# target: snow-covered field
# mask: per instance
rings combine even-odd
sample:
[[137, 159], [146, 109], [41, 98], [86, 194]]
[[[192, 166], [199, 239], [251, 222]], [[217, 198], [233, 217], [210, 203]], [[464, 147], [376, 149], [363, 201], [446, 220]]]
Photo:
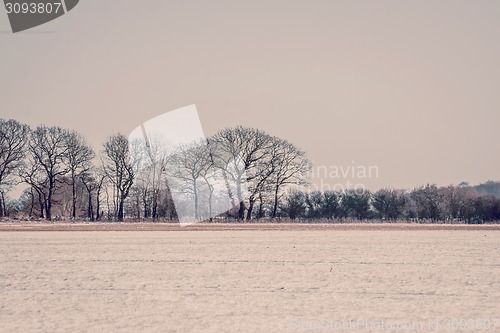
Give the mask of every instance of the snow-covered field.
[[106, 231], [72, 231], [0, 232], [0, 331], [5, 332], [146, 331], [169, 332], [235, 332], [315, 332], [368, 331], [400, 332], [457, 331], [453, 327], [460, 324], [464, 331], [500, 331], [500, 232], [492, 230], [266, 230], [203, 230], [199, 231]]

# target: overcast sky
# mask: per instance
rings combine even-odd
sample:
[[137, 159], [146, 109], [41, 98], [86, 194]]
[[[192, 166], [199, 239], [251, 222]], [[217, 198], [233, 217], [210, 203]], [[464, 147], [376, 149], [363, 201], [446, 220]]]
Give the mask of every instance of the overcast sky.
[[[500, 180], [500, 1], [273, 1], [174, 1], [82, 0], [74, 10], [56, 20], [23, 33], [11, 34], [6, 13], [0, 13], [0, 117], [16, 119], [34, 126], [44, 123], [79, 130], [98, 151], [109, 135], [118, 132], [127, 134], [142, 122], [165, 112], [187, 105], [196, 104], [207, 136], [224, 127], [239, 125], [255, 127], [289, 140], [307, 152], [316, 165], [345, 167], [353, 165], [378, 166], [378, 177], [357, 180], [369, 188], [394, 187], [408, 188], [428, 183], [443, 185], [468, 181], [474, 184], [491, 179]], [[344, 180], [329, 179], [334, 183]]]

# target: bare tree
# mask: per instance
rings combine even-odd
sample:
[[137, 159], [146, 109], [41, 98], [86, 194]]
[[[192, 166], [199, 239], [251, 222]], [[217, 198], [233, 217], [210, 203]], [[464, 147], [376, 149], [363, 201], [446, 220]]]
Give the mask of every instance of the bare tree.
[[246, 218], [251, 220], [255, 202], [260, 200], [259, 215], [262, 215], [263, 199], [268, 191], [273, 193], [273, 201], [272, 216], [276, 217], [278, 206], [278, 202], [288, 184], [306, 184], [304, 174], [310, 169], [310, 163], [304, 153], [285, 140], [274, 137], [257, 129], [238, 127], [220, 131], [210, 140], [215, 146], [214, 152], [216, 164], [223, 169], [233, 160], [236, 167], [235, 172], [226, 173], [238, 186], [244, 183], [248, 184], [248, 198], [244, 198], [241, 185], [237, 187], [236, 196], [239, 203], [238, 218], [243, 219], [247, 210]]
[[29, 156], [27, 165], [21, 168], [20, 173], [24, 181], [33, 187], [43, 201], [46, 219], [51, 220], [52, 216], [53, 197], [57, 184], [61, 182], [61, 178], [69, 172], [69, 168], [66, 162], [67, 150], [67, 141], [68, 131], [58, 127], [39, 126], [34, 131], [30, 132], [28, 148]]
[[307, 158], [305, 153], [297, 148], [292, 144], [282, 139], [274, 138], [273, 149], [271, 161], [274, 170], [271, 183], [273, 186], [274, 202], [273, 206], [272, 217], [275, 218], [277, 214], [279, 200], [284, 192], [284, 187], [291, 184], [298, 185], [304, 185], [308, 182], [304, 175], [309, 171], [311, 164]]
[[269, 196], [268, 193], [272, 193], [274, 188], [273, 179], [277, 171], [277, 167], [278, 165], [275, 160], [277, 151], [276, 146], [279, 140], [264, 133], [263, 143], [260, 149], [263, 153], [264, 157], [254, 161], [254, 165], [246, 170], [248, 189], [248, 206], [246, 220], [252, 220], [254, 208], [256, 202], [259, 201], [259, 210], [257, 215], [262, 217], [263, 211], [263, 200]]
[[145, 153], [143, 166], [141, 172], [141, 179], [144, 210], [144, 216], [146, 219], [149, 215], [154, 219], [158, 219], [158, 207], [163, 181], [170, 159], [170, 155], [168, 151], [167, 143], [160, 138], [150, 134], [145, 142]]
[[183, 190], [193, 195], [194, 211], [193, 209], [195, 219], [200, 219], [200, 195], [202, 190], [202, 186], [208, 185], [209, 193], [211, 193], [210, 185], [207, 178], [209, 171], [213, 166], [212, 159], [210, 152], [210, 146], [203, 141], [194, 143], [187, 145], [179, 146], [177, 150], [172, 157], [172, 167], [170, 171], [173, 177], [184, 182]]
[[[236, 199], [239, 204], [238, 215], [238, 219], [243, 220], [245, 216], [246, 205], [242, 185], [248, 182], [250, 183], [257, 179], [261, 176], [260, 167], [268, 157], [268, 150], [272, 143], [272, 137], [265, 133], [256, 129], [240, 127], [221, 130], [212, 137], [211, 144], [214, 145], [214, 155], [215, 165], [224, 171], [224, 174], [232, 180], [236, 185]], [[234, 166], [231, 172], [228, 172], [228, 165]]]
[[132, 152], [129, 141], [126, 137], [121, 134], [117, 134], [110, 137], [104, 145], [103, 165], [103, 169], [106, 175], [113, 185], [115, 205], [115, 218], [119, 221], [123, 221], [124, 215], [124, 204], [127, 197], [133, 184], [136, 173], [136, 168], [139, 161], [140, 157], [136, 155], [136, 151]]
[[79, 173], [78, 177], [84, 186], [86, 190], [87, 194], [87, 218], [92, 221], [99, 220], [101, 212], [100, 211], [100, 195], [104, 182], [106, 176], [102, 173], [100, 173], [96, 167], [91, 167]]
[[6, 120], [0, 119], [0, 194], [2, 199], [0, 203], [0, 217], [4, 217], [5, 210], [4, 193], [8, 191], [10, 187], [15, 184], [15, 177], [17, 174], [16, 169], [17, 171], [22, 164], [26, 153], [26, 141], [29, 131], [29, 126], [21, 124], [14, 120]]
[[69, 169], [72, 191], [72, 210], [71, 214], [73, 219], [76, 219], [77, 201], [76, 182], [80, 175], [88, 171], [91, 167], [91, 163], [95, 155], [95, 153], [82, 136], [76, 132], [72, 131], [67, 134], [66, 139], [67, 150], [66, 153], [66, 159]]

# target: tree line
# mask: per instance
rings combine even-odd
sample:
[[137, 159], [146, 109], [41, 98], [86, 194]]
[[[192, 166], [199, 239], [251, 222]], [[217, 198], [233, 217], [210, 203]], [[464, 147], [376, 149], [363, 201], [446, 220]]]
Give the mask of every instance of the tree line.
[[[100, 152], [96, 153], [81, 135], [75, 131], [53, 126], [39, 126], [33, 129], [14, 120], [0, 120], [0, 217], [34, 218], [51, 220], [63, 218], [97, 220], [151, 219], [176, 220], [179, 207], [175, 207], [172, 192], [172, 179], [176, 179], [187, 199], [185, 205], [194, 205], [191, 210], [197, 219], [213, 218], [212, 209], [217, 203], [216, 175], [222, 175], [218, 182], [236, 184], [232, 190], [228, 187], [231, 206], [222, 214], [224, 218], [249, 219], [262, 217], [266, 214], [276, 218], [280, 210], [280, 202], [289, 185], [306, 184], [305, 176], [311, 165], [306, 154], [289, 142], [256, 129], [240, 127], [221, 130], [204, 142], [181, 145], [171, 152], [162, 142], [152, 138], [146, 142], [131, 141], [122, 134], [113, 135], [104, 143]], [[7, 194], [16, 186], [24, 183], [25, 188], [19, 200], [9, 200]], [[263, 206], [272, 206], [271, 210], [264, 213]]]
[[294, 190], [288, 194], [283, 205], [283, 216], [293, 219], [330, 220], [373, 220], [396, 221], [396, 220], [433, 222], [438, 221], [477, 223], [492, 221], [500, 221], [500, 199], [494, 196], [482, 193], [473, 187], [464, 183], [458, 186], [439, 187], [435, 185], [428, 185], [416, 188], [410, 191], [394, 189], [382, 189], [375, 192], [371, 192], [365, 189], [352, 189], [341, 192], [331, 191], [321, 192], [317, 191], [309, 193], [304, 191]]
[[[302, 220], [376, 219], [385, 220], [455, 220], [472, 222], [500, 220], [500, 200], [467, 185], [440, 187], [429, 185], [411, 190], [384, 189], [373, 193], [364, 189], [343, 191], [307, 192], [308, 172], [311, 168], [311, 163], [304, 152], [288, 141], [268, 134], [258, 129], [239, 127], [223, 129], [204, 141], [179, 146], [170, 151], [160, 139], [152, 137], [146, 142], [131, 141], [122, 134], [111, 135], [96, 153], [82, 135], [72, 130], [42, 125], [33, 129], [14, 120], [0, 120], [0, 216], [27, 219], [84, 219], [92, 221], [107, 220], [121, 221], [125, 219], [144, 220], [177, 220], [180, 213], [189, 212], [196, 220], [229, 219], [247, 220], [264, 218]], [[9, 200], [8, 193], [21, 184], [24, 189], [19, 199]], [[221, 205], [221, 200], [230, 202], [229, 206]]]

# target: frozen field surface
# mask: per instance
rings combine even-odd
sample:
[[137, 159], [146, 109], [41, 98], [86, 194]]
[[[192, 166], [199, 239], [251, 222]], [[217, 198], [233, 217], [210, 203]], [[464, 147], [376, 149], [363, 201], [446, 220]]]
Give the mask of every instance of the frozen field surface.
[[200, 230], [196, 231], [36, 231], [0, 232], [0, 332], [76, 332], [80, 331], [161, 332], [338, 332], [361, 331], [365, 332], [454, 331], [483, 331], [500, 332], [500, 231], [490, 230]]

